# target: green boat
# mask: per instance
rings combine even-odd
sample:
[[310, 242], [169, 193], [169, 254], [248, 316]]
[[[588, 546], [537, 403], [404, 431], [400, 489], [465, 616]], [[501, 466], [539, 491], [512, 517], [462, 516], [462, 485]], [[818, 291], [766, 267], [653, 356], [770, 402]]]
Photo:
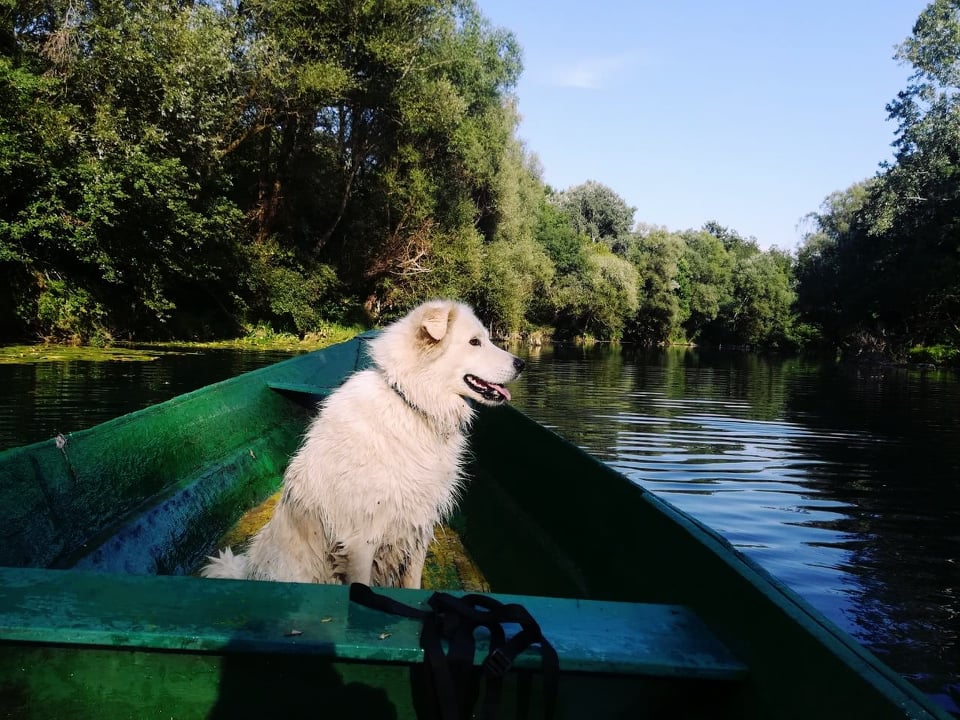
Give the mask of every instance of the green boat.
[[[423, 658], [419, 640], [421, 621], [386, 614], [350, 601], [347, 587], [200, 579], [196, 569], [224, 538], [249, 535], [268, 513], [284, 469], [319, 401], [367, 360], [363, 334], [346, 343], [257, 370], [86, 430], [0, 454], [0, 717], [25, 718], [402, 718], [415, 717], [410, 677]], [[707, 527], [635, 484], [512, 408], [481, 409], [474, 427], [469, 485], [455, 517], [439, 531], [425, 570], [425, 587], [461, 591], [488, 590], [493, 598], [526, 606], [559, 654], [560, 676], [556, 718], [948, 718], [947, 713]], [[539, 717], [541, 657], [536, 645], [519, 656], [505, 676], [502, 717], [510, 717], [530, 686], [531, 717]], [[407, 605], [424, 606], [432, 590], [388, 590], [383, 592]], [[481, 635], [476, 650], [478, 664], [486, 653]]]

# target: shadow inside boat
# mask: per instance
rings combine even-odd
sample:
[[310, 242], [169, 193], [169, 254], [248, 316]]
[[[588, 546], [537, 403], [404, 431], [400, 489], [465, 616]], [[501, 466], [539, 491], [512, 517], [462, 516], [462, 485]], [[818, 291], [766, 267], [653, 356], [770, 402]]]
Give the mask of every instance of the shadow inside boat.
[[[351, 663], [335, 663], [326, 658], [302, 655], [266, 655], [231, 651], [229, 646], [221, 662], [219, 688], [216, 702], [208, 716], [211, 720], [235, 720], [239, 718], [282, 718], [290, 720], [323, 717], [351, 717], [375, 720], [393, 720], [398, 717], [398, 709], [385, 688], [374, 686], [392, 678], [369, 676], [378, 669]], [[404, 685], [410, 683], [407, 674], [402, 672]]]

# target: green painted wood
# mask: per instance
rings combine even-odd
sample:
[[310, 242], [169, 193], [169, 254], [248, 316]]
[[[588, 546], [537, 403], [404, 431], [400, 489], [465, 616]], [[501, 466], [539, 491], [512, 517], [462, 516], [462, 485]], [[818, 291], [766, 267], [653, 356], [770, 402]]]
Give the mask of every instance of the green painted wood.
[[323, 398], [330, 394], [336, 387], [333, 387], [302, 383], [283, 383], [271, 381], [267, 383], [268, 387], [273, 390], [282, 394], [303, 395], [313, 398]]
[[[184, 651], [300, 654], [372, 663], [417, 663], [423, 659], [419, 643], [420, 623], [349, 603], [345, 586], [203, 580], [186, 577], [115, 576], [108, 584], [100, 574], [74, 571], [68, 575], [33, 569], [0, 569], [0, 641]], [[745, 677], [747, 671], [692, 612], [682, 607], [514, 596], [494, 596], [504, 602], [519, 602], [532, 613], [558, 652], [562, 671], [730, 680]], [[406, 604], [426, 608], [431, 591], [393, 590], [384, 591]], [[539, 668], [539, 653], [534, 647], [516, 660], [519, 668]], [[481, 663], [489, 650], [484, 632], [479, 632], [476, 662]], [[508, 638], [519, 629], [508, 625]], [[184, 598], [189, 598], [189, 612], [185, 612]]]
[[[0, 566], [67, 566], [129, 520], [156, 505], [158, 499], [180, 492], [217, 467], [236, 466], [242, 453], [253, 453], [258, 461], [252, 466], [239, 467], [232, 484], [254, 488], [252, 494], [262, 499], [275, 486], [263, 479], [282, 471], [312, 413], [312, 408], [292, 405], [289, 400], [268, 389], [267, 382], [296, 385], [313, 383], [320, 377], [325, 386], [339, 385], [364, 359], [364, 337], [233, 378], [63, 438], [59, 446], [55, 439], [0, 453], [0, 527], [5, 528], [0, 550]], [[221, 515], [223, 531], [235, 518], [230, 511], [215, 508], [213, 512]], [[205, 528], [215, 536], [215, 523]], [[257, 476], [248, 483], [247, 470]]]
[[0, 644], [0, 717], [21, 720], [143, 720], [147, 718], [184, 720], [293, 719], [340, 718], [371, 720], [399, 720], [416, 718], [409, 688], [409, 671], [406, 665], [367, 665], [332, 662], [326, 659], [302, 655], [265, 655], [192, 653], [78, 646]]
[[465, 545], [497, 591], [626, 601], [679, 604], [692, 608], [751, 671], [745, 686], [743, 718], [938, 718], [949, 720], [950, 716], [866, 649], [710, 529], [508, 406], [480, 412], [472, 436], [472, 479], [463, 503], [459, 531]]
[[[0, 716], [25, 720], [69, 719], [74, 720], [140, 720], [144, 718], [232, 720], [249, 718], [383, 720], [414, 720], [416, 716], [411, 695], [409, 667], [403, 664], [374, 665], [332, 661], [307, 655], [264, 655], [167, 652], [77, 646], [63, 647], [44, 645], [14, 646], [0, 644]], [[733, 720], [740, 717], [734, 683], [573, 673], [562, 677], [556, 720], [582, 720], [586, 718], [659, 718], [673, 720]], [[505, 676], [502, 718], [515, 717], [517, 672]], [[539, 704], [541, 683], [534, 677], [530, 719], [543, 717]]]
[[60, 560], [56, 566], [95, 570], [101, 572], [139, 574], [190, 574], [216, 549], [213, 543], [234, 523], [235, 519], [244, 509], [257, 504], [280, 487], [284, 468], [297, 440], [275, 429], [249, 441], [231, 454], [211, 462], [194, 477], [185, 479], [168, 493], [159, 496], [90, 539], [76, 552]]

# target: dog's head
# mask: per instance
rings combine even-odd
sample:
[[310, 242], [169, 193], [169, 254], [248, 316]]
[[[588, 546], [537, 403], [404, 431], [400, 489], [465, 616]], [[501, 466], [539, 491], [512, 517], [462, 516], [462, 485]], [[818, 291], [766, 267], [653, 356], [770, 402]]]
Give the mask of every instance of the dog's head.
[[469, 398], [485, 405], [497, 405], [510, 400], [511, 396], [505, 385], [516, 378], [524, 367], [523, 361], [493, 344], [486, 329], [467, 305], [447, 300], [426, 302], [387, 328], [371, 344], [371, 353], [375, 362], [391, 382], [422, 409], [429, 412], [434, 404], [442, 404], [451, 395]]
[[441, 301], [420, 306], [420, 327], [419, 340], [429, 354], [437, 355], [435, 363], [451, 370], [451, 378], [457, 393], [485, 404], [495, 405], [511, 400], [510, 392], [504, 385], [517, 377], [524, 367], [523, 361], [497, 346], [491, 341], [489, 333], [468, 306], [453, 302]]

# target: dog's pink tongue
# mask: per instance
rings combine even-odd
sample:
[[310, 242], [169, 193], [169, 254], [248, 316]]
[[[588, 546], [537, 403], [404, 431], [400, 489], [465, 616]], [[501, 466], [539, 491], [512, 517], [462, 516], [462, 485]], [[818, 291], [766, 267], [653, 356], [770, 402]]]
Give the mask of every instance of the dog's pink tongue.
[[503, 386], [492, 383], [490, 383], [491, 386], [503, 395], [506, 401], [510, 401], [512, 399], [509, 391]]

